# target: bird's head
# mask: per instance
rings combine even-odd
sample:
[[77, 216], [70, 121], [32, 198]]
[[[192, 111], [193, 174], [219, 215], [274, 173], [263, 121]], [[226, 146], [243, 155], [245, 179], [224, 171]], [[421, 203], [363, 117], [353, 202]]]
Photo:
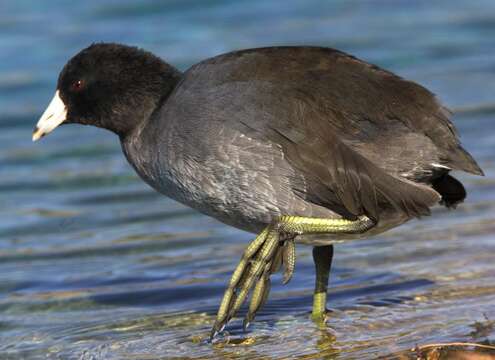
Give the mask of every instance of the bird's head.
[[170, 94], [181, 76], [180, 72], [157, 57], [150, 53], [134, 47], [110, 43], [100, 43], [91, 45], [74, 56], [64, 67], [59, 75], [56, 92], [48, 107], [39, 120], [34, 130], [32, 140], [36, 141], [62, 124], [73, 123], [92, 125], [110, 130], [120, 136], [124, 136], [143, 120], [147, 118], [163, 99]]

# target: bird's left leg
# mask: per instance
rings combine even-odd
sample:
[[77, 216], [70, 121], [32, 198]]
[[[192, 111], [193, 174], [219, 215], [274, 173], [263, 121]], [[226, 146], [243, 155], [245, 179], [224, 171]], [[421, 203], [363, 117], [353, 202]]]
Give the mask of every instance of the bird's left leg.
[[325, 320], [327, 311], [326, 306], [327, 292], [329, 276], [334, 252], [333, 245], [326, 245], [324, 246], [315, 246], [313, 249], [313, 258], [315, 266], [316, 277], [315, 282], [315, 288], [313, 298], [312, 319], [318, 323], [323, 323]]
[[293, 273], [295, 261], [295, 247], [294, 240], [296, 236], [306, 234], [336, 234], [363, 233], [375, 225], [374, 221], [365, 216], [361, 216], [355, 220], [311, 218], [294, 216], [282, 216], [274, 223], [265, 228], [246, 249], [239, 264], [233, 274], [220, 305], [215, 323], [210, 334], [210, 338], [214, 337], [216, 333], [222, 330], [227, 322], [232, 318], [242, 305], [253, 285], [255, 286], [244, 324], [245, 329], [254, 316], [266, 299], [270, 288], [270, 275], [278, 269], [283, 262], [285, 268], [284, 275], [284, 283], [289, 281]]

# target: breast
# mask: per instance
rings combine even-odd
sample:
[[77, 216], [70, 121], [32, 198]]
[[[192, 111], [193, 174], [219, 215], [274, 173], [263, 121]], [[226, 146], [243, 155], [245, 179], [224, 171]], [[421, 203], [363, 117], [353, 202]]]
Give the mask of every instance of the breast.
[[[144, 181], [160, 193], [225, 223], [244, 230], [256, 232], [271, 222], [273, 218], [288, 210], [289, 204], [287, 182], [274, 180], [278, 177], [274, 174], [275, 163], [281, 163], [279, 150], [265, 144], [255, 144], [241, 134], [226, 136], [225, 131], [222, 136], [214, 141], [208, 141], [208, 137], [197, 135], [194, 141], [190, 140], [192, 135], [185, 127], [165, 126], [155, 123], [148, 126], [138, 133], [129, 137], [122, 142], [123, 150], [129, 162]], [[256, 148], [255, 154], [248, 149]], [[219, 135], [223, 131], [217, 128]]]

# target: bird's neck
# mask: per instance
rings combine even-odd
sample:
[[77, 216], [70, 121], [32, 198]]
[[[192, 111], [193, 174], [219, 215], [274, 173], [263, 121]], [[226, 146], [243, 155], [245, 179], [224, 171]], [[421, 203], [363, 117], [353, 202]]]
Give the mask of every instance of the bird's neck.
[[119, 120], [112, 123], [118, 124], [118, 128], [110, 129], [118, 135], [122, 141], [140, 131], [152, 117], [153, 113], [161, 108], [178, 84], [182, 77], [182, 73], [164, 61], [161, 65], [159, 75], [154, 77], [152, 83], [143, 83], [141, 87], [142, 93], [147, 95], [142, 96], [143, 100], [137, 99], [133, 99], [129, 102], [127, 111], [121, 111]]

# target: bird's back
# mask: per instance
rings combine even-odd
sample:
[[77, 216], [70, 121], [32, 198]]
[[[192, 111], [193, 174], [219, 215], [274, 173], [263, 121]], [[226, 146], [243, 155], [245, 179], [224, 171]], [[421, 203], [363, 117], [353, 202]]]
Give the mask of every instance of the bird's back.
[[[287, 105], [296, 104], [309, 108], [319, 117], [311, 121], [323, 121], [332, 128], [341, 140], [388, 171], [401, 174], [410, 173], [410, 179], [421, 180], [421, 174], [409, 172], [414, 168], [429, 170], [432, 163], [481, 175], [480, 168], [468, 153], [461, 147], [455, 128], [449, 119], [450, 113], [430, 91], [415, 83], [401, 78], [392, 73], [334, 49], [317, 47], [269, 47], [265, 48], [243, 50], [222, 55], [206, 60], [194, 66], [186, 73], [186, 77], [194, 78], [196, 83], [206, 84], [212, 90], [218, 87], [231, 86], [233, 93], [238, 86], [247, 85], [258, 88], [262, 93], [264, 88], [274, 91], [267, 96], [272, 100], [279, 99]], [[284, 106], [272, 106], [268, 111], [284, 113]], [[251, 123], [261, 122], [265, 119], [253, 118]], [[263, 92], [260, 97], [268, 95]]]
[[[169, 167], [175, 166], [170, 159], [187, 153], [187, 159], [177, 159], [188, 164], [188, 169], [176, 169], [175, 177], [185, 176], [182, 183], [201, 172], [206, 184], [198, 184], [197, 193], [208, 187], [216, 188], [215, 197], [223, 192], [230, 194], [218, 209], [203, 211], [223, 220], [233, 214], [220, 214], [221, 208], [236, 207], [236, 217], [250, 211], [249, 204], [237, 203], [251, 192], [252, 204], [265, 201], [266, 205], [251, 210], [278, 215], [283, 212], [323, 207], [340, 216], [349, 217], [368, 212], [377, 217], [382, 213], [406, 212], [406, 218], [427, 213], [429, 207], [439, 200], [439, 194], [431, 188], [431, 181], [451, 168], [480, 174], [481, 170], [460, 144], [448, 112], [427, 89], [334, 49], [314, 47], [274, 47], [240, 51], [222, 55], [200, 62], [186, 71], [180, 83], [148, 126], [149, 136], [162, 138], [167, 147], [161, 155]], [[220, 169], [224, 175], [203, 173]], [[250, 172], [258, 180], [249, 185]], [[194, 200], [185, 201], [194, 208]]]

